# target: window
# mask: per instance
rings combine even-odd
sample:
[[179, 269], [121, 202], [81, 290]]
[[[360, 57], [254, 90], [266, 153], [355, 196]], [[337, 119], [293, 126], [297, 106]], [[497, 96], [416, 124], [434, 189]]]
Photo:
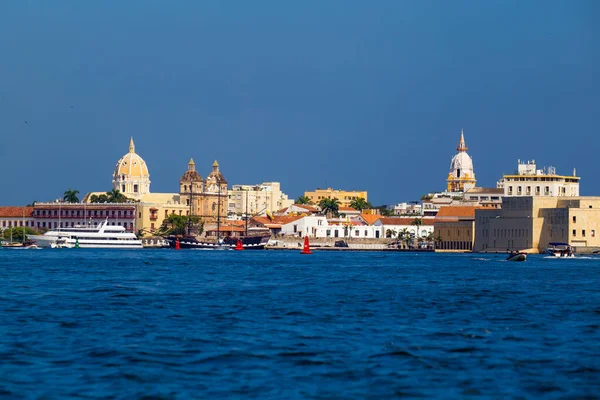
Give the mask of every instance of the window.
[[536, 186], [535, 194], [538, 195], [540, 195], [540, 186]]
[[549, 186], [545, 186], [544, 195], [549, 195]]
[[529, 197], [531, 194], [531, 186], [527, 186], [526, 191], [526, 193]]
[[573, 230], [572, 233], [573, 236], [576, 236], [576, 230]]
[[523, 187], [519, 186], [517, 188], [517, 195], [521, 195], [522, 193], [522, 188]]
[[508, 194], [511, 195], [513, 194], [513, 187], [511, 186], [509, 186], [508, 190]]
[[359, 235], [359, 230], [355, 230], [355, 236], [358, 237]]
[[133, 189], [134, 193], [138, 193], [138, 185], [136, 184], [134, 184], [134, 191]]
[[595, 237], [595, 230], [592, 229], [591, 232], [591, 237]]
[[576, 216], [573, 216], [572, 219], [573, 223], [576, 223]]
[[585, 237], [586, 235], [586, 231], [584, 230], [582, 230], [582, 237]]
[[125, 191], [125, 185], [122, 185], [121, 190], [122, 193], [126, 192]]

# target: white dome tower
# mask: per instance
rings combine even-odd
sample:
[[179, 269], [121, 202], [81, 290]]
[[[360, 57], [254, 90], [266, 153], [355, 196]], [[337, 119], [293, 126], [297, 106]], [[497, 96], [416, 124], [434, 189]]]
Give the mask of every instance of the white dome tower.
[[476, 182], [472, 159], [466, 152], [468, 149], [465, 142], [463, 130], [461, 128], [461, 135], [459, 144], [457, 148], [458, 153], [452, 158], [450, 169], [447, 180], [447, 191], [452, 192], [463, 192], [475, 186]]

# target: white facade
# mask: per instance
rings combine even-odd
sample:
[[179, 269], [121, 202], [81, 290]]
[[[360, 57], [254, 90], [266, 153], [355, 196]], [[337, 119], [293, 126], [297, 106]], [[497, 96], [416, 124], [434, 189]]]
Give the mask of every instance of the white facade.
[[388, 230], [392, 231], [392, 236], [395, 236], [406, 228], [413, 237], [425, 237], [434, 232], [433, 218], [421, 219], [423, 225], [417, 226], [412, 224], [415, 218], [405, 218], [383, 217], [374, 223], [374, 227], [380, 227], [383, 234], [382, 238], [385, 237]]
[[15, 227], [35, 227], [35, 219], [32, 214], [33, 210], [33, 207], [17, 207], [5, 206], [0, 208], [0, 232], [6, 229], [9, 229]]
[[418, 215], [422, 214], [422, 205], [420, 204], [409, 203], [403, 202], [404, 203], [399, 203], [393, 206], [393, 212], [395, 215], [414, 214]]
[[549, 167], [542, 169], [537, 169], [534, 160], [525, 162], [518, 159], [518, 166], [516, 174], [504, 175], [497, 186], [504, 190], [504, 196], [532, 196], [555, 197], [564, 197], [562, 196], [574, 197], [579, 196], [579, 183], [580, 177], [576, 177], [574, 169], [572, 176], [565, 176], [557, 175], [554, 167]]
[[382, 228], [377, 226], [363, 225], [356, 225], [350, 222], [338, 225], [330, 225], [325, 216], [310, 215], [299, 219], [286, 224], [282, 225], [281, 229], [281, 233], [287, 236], [295, 236], [302, 237], [306, 236], [318, 238], [346, 238], [350, 237], [355, 238], [365, 238], [369, 239], [378, 238], [384, 238]]
[[288, 199], [288, 195], [282, 192], [280, 186], [280, 182], [265, 182], [260, 185], [234, 185], [228, 194], [228, 213], [233, 214], [245, 214], [247, 210], [249, 215], [265, 215], [267, 211], [272, 212], [293, 205], [293, 200]]

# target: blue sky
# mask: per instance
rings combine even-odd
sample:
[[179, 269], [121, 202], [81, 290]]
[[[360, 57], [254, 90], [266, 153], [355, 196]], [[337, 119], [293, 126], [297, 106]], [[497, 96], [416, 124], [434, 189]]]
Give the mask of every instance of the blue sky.
[[17, 205], [57, 198], [69, 187], [85, 192], [109, 190], [115, 162], [127, 152], [129, 137], [134, 136], [137, 151], [150, 166], [152, 192], [174, 192], [191, 156], [203, 178], [217, 158], [230, 185], [280, 181], [285, 192], [294, 197], [318, 187], [368, 190], [372, 203], [387, 204], [417, 199], [426, 192], [445, 189], [445, 179], [463, 127], [479, 185], [489, 187], [516, 167], [517, 159], [535, 159], [539, 166], [552, 165], [562, 174], [571, 174], [574, 166], [581, 177], [581, 194], [600, 195], [599, 152], [600, 80], [599, 76], [600, 8], [596, 1], [414, 1], [382, 0], [371, 2], [349, 0], [261, 1], [42, 1], [8, 0], [0, 2], [0, 158], [2, 165], [0, 205]]

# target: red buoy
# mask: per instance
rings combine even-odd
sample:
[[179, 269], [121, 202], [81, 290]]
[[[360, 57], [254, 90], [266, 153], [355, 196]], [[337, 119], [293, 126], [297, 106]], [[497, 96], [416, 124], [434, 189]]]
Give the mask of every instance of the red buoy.
[[239, 238], [236, 243], [235, 251], [236, 250], [244, 250], [242, 242]]
[[302, 252], [301, 250], [301, 254], [312, 254], [311, 250], [310, 249], [309, 240], [308, 236], [305, 236], [304, 242], [304, 246]]
[[176, 238], [175, 245], [175, 250], [179, 250], [181, 249], [180, 244], [179, 238]]

